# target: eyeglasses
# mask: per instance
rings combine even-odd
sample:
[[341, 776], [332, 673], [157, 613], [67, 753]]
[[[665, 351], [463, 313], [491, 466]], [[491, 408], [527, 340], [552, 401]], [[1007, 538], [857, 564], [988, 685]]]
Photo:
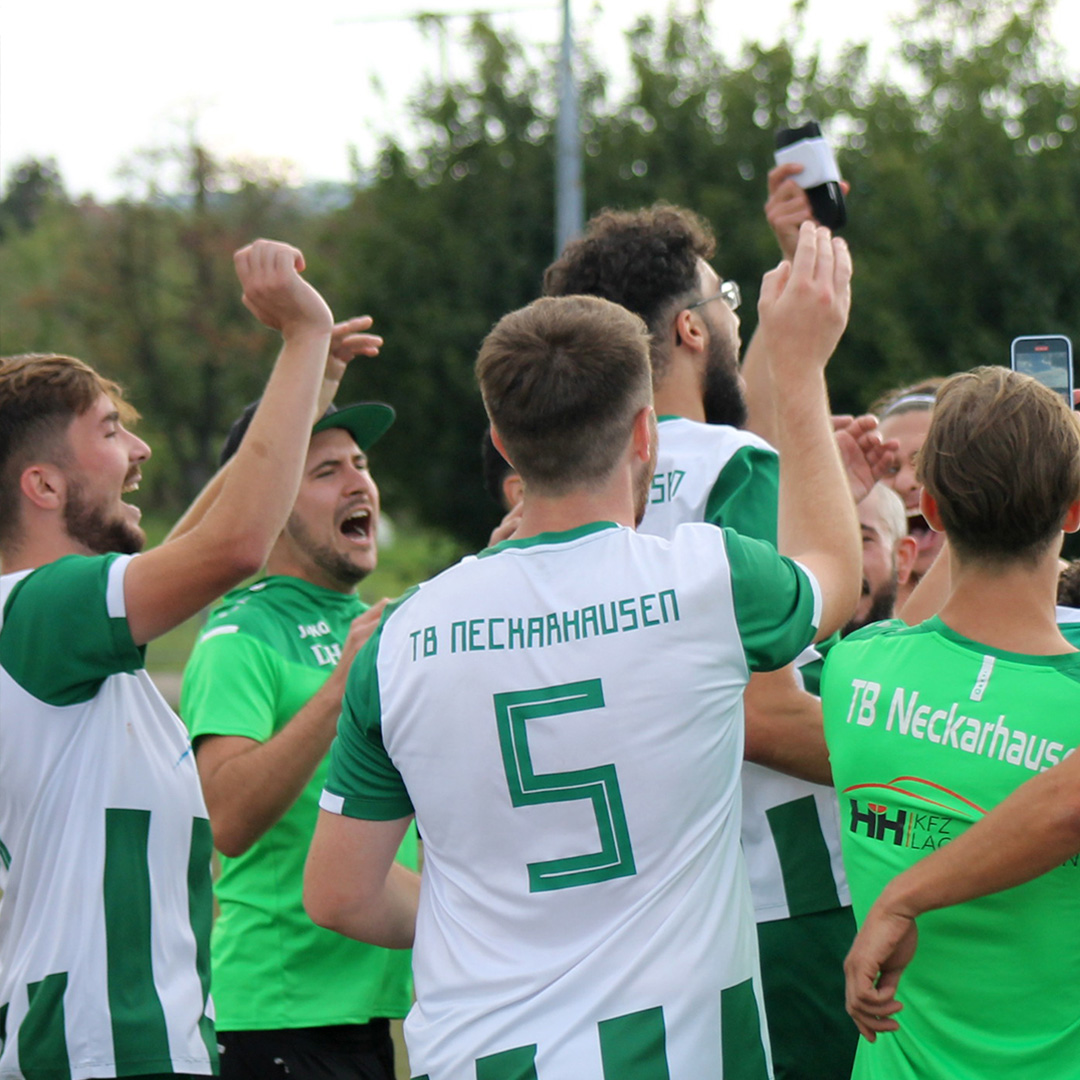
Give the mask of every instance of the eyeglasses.
[[722, 299], [734, 313], [741, 304], [741, 294], [738, 284], [732, 280], [725, 280], [720, 284], [719, 291], [713, 295], [686, 306], [687, 311], [693, 309], [715, 300]]

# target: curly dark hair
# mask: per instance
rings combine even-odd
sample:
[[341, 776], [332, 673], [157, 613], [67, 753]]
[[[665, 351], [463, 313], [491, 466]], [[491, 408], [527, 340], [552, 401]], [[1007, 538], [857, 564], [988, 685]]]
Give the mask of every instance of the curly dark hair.
[[618, 303], [645, 320], [653, 340], [652, 359], [655, 380], [667, 357], [659, 347], [672, 311], [698, 297], [698, 259], [710, 260], [716, 249], [714, 234], [706, 221], [690, 210], [661, 202], [638, 211], [602, 210], [589, 221], [582, 236], [568, 243], [560, 256], [545, 271], [542, 288], [545, 296], [594, 295]]

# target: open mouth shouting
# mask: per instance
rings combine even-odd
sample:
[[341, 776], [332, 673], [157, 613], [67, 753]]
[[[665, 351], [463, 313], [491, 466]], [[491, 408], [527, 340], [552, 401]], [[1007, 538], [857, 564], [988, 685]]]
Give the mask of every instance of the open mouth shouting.
[[340, 531], [351, 543], [364, 544], [370, 542], [373, 537], [375, 524], [373, 512], [370, 506], [363, 505], [350, 510], [341, 523]]

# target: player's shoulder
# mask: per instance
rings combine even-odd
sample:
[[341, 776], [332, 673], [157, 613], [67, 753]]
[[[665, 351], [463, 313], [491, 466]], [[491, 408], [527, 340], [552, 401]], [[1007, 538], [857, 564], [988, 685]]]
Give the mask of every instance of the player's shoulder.
[[934, 630], [932, 621], [914, 625], [910, 625], [897, 617], [872, 623], [852, 632], [834, 643], [824, 652], [825, 669], [829, 670], [882, 650], [894, 650], [901, 642], [919, 639]]
[[769, 455], [776, 455], [776, 450], [767, 441], [752, 432], [725, 424], [710, 424], [682, 417], [663, 417], [659, 423], [658, 429], [661, 449], [666, 442], [695, 447], [707, 452], [728, 458], [742, 450], [755, 451]]
[[283, 635], [291, 639], [299, 629], [310, 626], [318, 628], [325, 617], [336, 623], [336, 616], [353, 618], [367, 608], [357, 597], [333, 594], [291, 576], [279, 575], [265, 578], [227, 593], [219, 605], [209, 616], [197, 644], [228, 634], [247, 635], [275, 647], [281, 644]]
[[[35, 606], [56, 604], [56, 612], [60, 615], [71, 611], [71, 604], [83, 605], [89, 596], [97, 592], [106, 597], [112, 581], [119, 590], [123, 572], [133, 556], [111, 553], [102, 555], [67, 555], [33, 569], [0, 576], [0, 604], [5, 615], [19, 608], [24, 602]], [[122, 610], [122, 589], [119, 595]]]

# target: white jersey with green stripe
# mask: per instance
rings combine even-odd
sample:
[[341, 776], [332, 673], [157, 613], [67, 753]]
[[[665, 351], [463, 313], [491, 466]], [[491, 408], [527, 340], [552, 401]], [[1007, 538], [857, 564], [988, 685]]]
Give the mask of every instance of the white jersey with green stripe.
[[75, 556], [0, 578], [0, 889], [0, 1078], [64, 1080], [156, 1073], [211, 1074], [218, 1064], [209, 993], [210, 873], [211, 833], [187, 734], [143, 669], [143, 649], [134, 646], [125, 615], [124, 578], [131, 556]]
[[322, 807], [364, 819], [394, 820], [414, 812], [426, 850], [414, 955], [417, 1002], [405, 1023], [412, 1073], [436, 1080], [527, 1079], [623, 1080], [632, 1075], [764, 1079], [771, 1075], [748, 886], [739, 844], [739, 771], [743, 749], [742, 690], [751, 672], [789, 663], [811, 641], [820, 612], [815, 579], [768, 544], [710, 527], [687, 524], [669, 542], [607, 523], [505, 543], [428, 581], [390, 610], [352, 668]]
[[1056, 620], [1063, 635], [1075, 647], [1080, 648], [1080, 608], [1058, 605], [1056, 609]]
[[[842, 863], [839, 820], [834, 788], [801, 780], [749, 762], [743, 770], [743, 842], [757, 921], [771, 921], [850, 905], [851, 898]], [[704, 521], [776, 544], [779, 466], [776, 451], [756, 435], [724, 425], [710, 425], [675, 416], [660, 418], [658, 458], [646, 511], [639, 532], [667, 537], [682, 523]]]

